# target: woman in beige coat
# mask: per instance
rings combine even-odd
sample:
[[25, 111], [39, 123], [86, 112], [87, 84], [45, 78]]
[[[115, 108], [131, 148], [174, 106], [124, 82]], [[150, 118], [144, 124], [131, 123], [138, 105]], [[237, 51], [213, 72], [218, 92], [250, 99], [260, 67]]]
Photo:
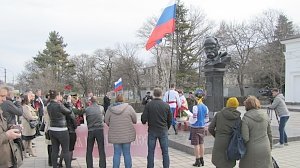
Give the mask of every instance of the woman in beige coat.
[[114, 148], [113, 164], [113, 168], [119, 168], [120, 164], [120, 157], [122, 153], [123, 153], [125, 165], [125, 168], [131, 168], [132, 166], [132, 161], [130, 152], [130, 148], [131, 142], [135, 141], [136, 137], [136, 133], [135, 129], [133, 125], [137, 123], [137, 120], [136, 113], [132, 106], [127, 103], [123, 103], [123, 96], [119, 94], [116, 98], [116, 103], [110, 106], [109, 107], [106, 113], [105, 118], [105, 123], [109, 126], [108, 135], [108, 142], [113, 144]]
[[272, 136], [271, 132], [270, 121], [268, 117], [266, 112], [260, 110], [261, 105], [257, 98], [253, 96], [249, 96], [244, 103], [246, 111], [242, 120], [242, 130], [241, 128], [243, 138], [246, 145], [246, 155], [240, 160], [239, 164], [240, 168], [272, 168], [271, 150], [272, 140]]
[[[37, 116], [34, 108], [30, 105], [31, 97], [29, 97], [26, 93], [22, 98], [22, 105], [23, 111], [22, 124], [23, 128], [22, 133], [22, 138], [24, 145], [25, 151], [24, 153], [25, 157], [30, 157], [28, 156], [36, 157], [32, 149], [32, 139], [34, 139], [35, 138], [36, 130], [35, 128], [31, 128], [29, 124], [29, 121], [32, 120], [37, 120], [38, 118], [38, 116]], [[28, 154], [29, 152], [29, 156]]]

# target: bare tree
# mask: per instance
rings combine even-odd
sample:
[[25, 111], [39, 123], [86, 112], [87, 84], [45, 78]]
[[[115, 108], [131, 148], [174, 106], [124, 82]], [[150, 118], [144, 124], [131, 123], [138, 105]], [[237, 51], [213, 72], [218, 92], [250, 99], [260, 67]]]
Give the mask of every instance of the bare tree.
[[97, 59], [97, 65], [96, 63], [95, 69], [98, 71], [100, 76], [101, 76], [101, 80], [104, 85], [104, 93], [108, 93], [107, 92], [112, 90], [113, 88], [112, 83], [114, 61], [116, 58], [116, 50], [110, 49], [109, 49], [108, 48], [103, 50], [101, 49], [96, 50], [94, 54], [96, 59]]
[[125, 82], [125, 87], [127, 83], [128, 83], [127, 87], [134, 86], [130, 88], [133, 90], [133, 95], [135, 99], [135, 93], [134, 89], [137, 88], [137, 91], [139, 99], [141, 100], [141, 74], [142, 62], [138, 59], [137, 54], [137, 52], [138, 48], [136, 44], [124, 44], [122, 45], [118, 45], [116, 50], [117, 52], [116, 53], [118, 57], [118, 61], [116, 64], [116, 76], [121, 76], [128, 82]]
[[259, 87], [265, 87], [265, 86], [282, 88], [285, 82], [285, 61], [283, 53], [283, 46], [279, 41], [294, 35], [295, 35], [297, 31], [294, 31], [294, 26], [292, 22], [288, 20], [287, 16], [285, 16], [282, 12], [275, 10], [269, 9], [271, 10], [264, 11], [262, 15], [258, 15], [253, 21], [257, 29], [262, 40], [262, 43], [257, 51], [255, 55], [255, 59], [252, 60], [252, 66], [257, 68], [254, 68], [258, 71], [254, 77], [255, 81]]
[[95, 68], [96, 64], [96, 59], [94, 56], [90, 56], [86, 54], [82, 54], [72, 58], [71, 61], [75, 66], [76, 75], [76, 79], [79, 84], [82, 88], [84, 92], [84, 94], [87, 94], [88, 91], [95, 91], [96, 82], [99, 77], [96, 72], [97, 72]]
[[47, 91], [50, 89], [57, 89], [61, 91], [63, 90], [63, 84], [61, 83], [56, 82], [56, 76], [52, 73], [52, 69], [50, 67], [46, 67], [42, 70], [32, 61], [25, 63], [25, 68], [26, 70], [21, 73], [18, 77], [18, 83], [19, 83], [17, 87], [24, 91], [27, 89], [41, 89], [44, 91], [42, 92]]
[[220, 29], [217, 34], [221, 41], [223, 46], [228, 50], [232, 57], [232, 60], [230, 66], [231, 71], [236, 75], [241, 95], [244, 96], [244, 86], [245, 78], [248, 74], [248, 64], [252, 58], [255, 49], [260, 43], [261, 39], [257, 36], [258, 30], [254, 28], [253, 24], [241, 23], [233, 23], [227, 24], [223, 22], [220, 27]]

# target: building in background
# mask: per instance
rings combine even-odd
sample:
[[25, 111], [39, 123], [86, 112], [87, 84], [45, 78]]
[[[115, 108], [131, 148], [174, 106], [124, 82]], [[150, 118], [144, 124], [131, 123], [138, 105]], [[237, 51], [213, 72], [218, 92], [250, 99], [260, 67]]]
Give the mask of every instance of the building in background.
[[280, 42], [285, 45], [285, 50], [284, 52], [285, 58], [285, 101], [289, 103], [300, 103], [300, 35], [296, 36], [294, 36], [284, 40]]

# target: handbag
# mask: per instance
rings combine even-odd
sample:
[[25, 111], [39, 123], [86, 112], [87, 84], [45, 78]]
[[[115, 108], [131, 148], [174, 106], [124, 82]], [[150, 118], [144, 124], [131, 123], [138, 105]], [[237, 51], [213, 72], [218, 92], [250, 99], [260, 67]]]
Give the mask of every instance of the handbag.
[[[36, 128], [36, 127], [39, 123], [39, 121], [37, 120], [31, 120], [27, 119], [23, 114], [23, 117], [29, 124], [32, 129], [35, 128]], [[31, 108], [27, 105], [29, 109]]]
[[274, 158], [273, 156], [272, 158], [272, 163], [274, 168], [279, 168], [279, 167], [275, 159]]
[[30, 119], [29, 124], [31, 128], [35, 128], [38, 124], [39, 122], [36, 120], [31, 120]]

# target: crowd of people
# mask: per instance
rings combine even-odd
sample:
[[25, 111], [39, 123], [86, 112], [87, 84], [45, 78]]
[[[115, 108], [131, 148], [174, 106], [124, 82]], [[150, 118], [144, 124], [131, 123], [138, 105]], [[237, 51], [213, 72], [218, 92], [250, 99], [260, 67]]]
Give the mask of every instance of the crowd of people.
[[[116, 94], [115, 102], [111, 104], [109, 94], [104, 97], [104, 106], [99, 105], [98, 98], [91, 93], [82, 101], [77, 95], [63, 94], [56, 90], [50, 90], [43, 99], [40, 88], [34, 94], [30, 89], [19, 96], [14, 95], [12, 87], [0, 86], [0, 150], [6, 154], [0, 158], [0, 167], [19, 167], [22, 163], [22, 158], [37, 157], [33, 149], [33, 139], [41, 135], [40, 130], [45, 133], [45, 141], [47, 145], [48, 157], [48, 166], [62, 167], [64, 161], [66, 167], [70, 168], [72, 160], [76, 159], [73, 154], [77, 137], [76, 130], [83, 122], [83, 115], [85, 115], [88, 129], [86, 156], [86, 164], [88, 168], [93, 168], [93, 149], [95, 141], [97, 141], [99, 156], [99, 168], [106, 168], [106, 159], [104, 137], [104, 124], [108, 125], [108, 143], [113, 144], [113, 168], [119, 168], [121, 158], [123, 154], [125, 168], [132, 168], [132, 160], [130, 151], [132, 142], [136, 141], [136, 131], [134, 126], [137, 122], [136, 111], [131, 105], [125, 102], [122, 94]], [[204, 166], [204, 141], [208, 131], [215, 139], [212, 154], [212, 163], [218, 168], [233, 168], [236, 164], [236, 160], [229, 160], [226, 153], [234, 124], [239, 120], [243, 140], [246, 146], [246, 153], [239, 163], [239, 167], [244, 168], [252, 167], [259, 168], [272, 167], [272, 158], [271, 154], [272, 144], [272, 136], [269, 115], [261, 109], [260, 101], [254, 96], [250, 96], [243, 102], [246, 112], [241, 119], [241, 113], [237, 108], [240, 104], [236, 97], [232, 97], [227, 100], [226, 106], [209, 121], [209, 110], [205, 103], [205, 91], [201, 89], [189, 93], [189, 97], [185, 98], [183, 91], [175, 88], [175, 84], [171, 84], [170, 89], [163, 94], [162, 88], [154, 88], [152, 97], [149, 91], [143, 100], [144, 109], [141, 118], [141, 122], [148, 125], [148, 137], [147, 141], [148, 149], [147, 168], [154, 168], [154, 156], [157, 139], [159, 141], [162, 152], [163, 160], [162, 164], [164, 168], [170, 167], [168, 134], [171, 126], [177, 136], [178, 128], [182, 123], [190, 129], [190, 142], [194, 147], [195, 161], [192, 165], [196, 167]], [[274, 101], [269, 107], [277, 112], [279, 116], [279, 143], [273, 147], [281, 147], [288, 145], [285, 126], [289, 118], [289, 113], [284, 101], [283, 95], [276, 88], [272, 90]]]

